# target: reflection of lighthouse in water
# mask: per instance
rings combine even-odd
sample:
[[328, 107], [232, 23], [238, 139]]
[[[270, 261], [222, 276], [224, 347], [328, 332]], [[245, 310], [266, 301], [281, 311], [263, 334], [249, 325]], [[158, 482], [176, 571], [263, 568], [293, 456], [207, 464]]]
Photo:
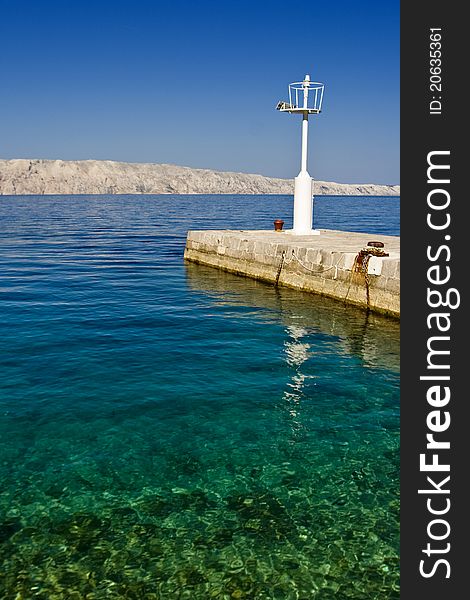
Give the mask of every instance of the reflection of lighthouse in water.
[[296, 410], [293, 404], [299, 403], [301, 398], [306, 379], [313, 377], [301, 372], [301, 367], [308, 359], [310, 355], [310, 345], [302, 340], [309, 333], [305, 328], [295, 325], [289, 325], [286, 329], [290, 339], [284, 343], [284, 348], [287, 365], [294, 368], [295, 371], [287, 385], [289, 389], [284, 392], [284, 399], [288, 401], [291, 405], [291, 415], [296, 416]]

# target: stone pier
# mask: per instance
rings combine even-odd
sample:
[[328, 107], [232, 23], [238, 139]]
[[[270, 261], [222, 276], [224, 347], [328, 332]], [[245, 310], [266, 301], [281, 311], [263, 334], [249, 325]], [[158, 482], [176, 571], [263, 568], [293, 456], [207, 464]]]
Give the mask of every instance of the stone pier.
[[[289, 231], [257, 231], [207, 230], [188, 232], [184, 256], [186, 260], [219, 268], [226, 271], [276, 284], [319, 294], [396, 317], [400, 315], [400, 237], [327, 230], [321, 230], [320, 235], [298, 236]], [[357, 255], [372, 241], [383, 242], [385, 251], [389, 256]]]

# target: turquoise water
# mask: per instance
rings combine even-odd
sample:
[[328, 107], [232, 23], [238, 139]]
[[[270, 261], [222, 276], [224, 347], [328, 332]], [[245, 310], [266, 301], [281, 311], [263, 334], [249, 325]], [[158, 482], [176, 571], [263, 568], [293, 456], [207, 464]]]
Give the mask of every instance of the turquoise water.
[[[182, 261], [187, 228], [271, 228], [273, 218], [284, 217], [289, 227], [290, 200], [282, 197], [97, 196], [59, 197], [1, 197], [0, 283], [0, 365], [0, 597], [8, 599], [251, 599], [305, 600], [398, 598], [399, 420], [399, 324], [323, 298], [271, 286]], [[317, 202], [317, 226], [380, 233], [398, 234], [398, 198], [320, 198]]]

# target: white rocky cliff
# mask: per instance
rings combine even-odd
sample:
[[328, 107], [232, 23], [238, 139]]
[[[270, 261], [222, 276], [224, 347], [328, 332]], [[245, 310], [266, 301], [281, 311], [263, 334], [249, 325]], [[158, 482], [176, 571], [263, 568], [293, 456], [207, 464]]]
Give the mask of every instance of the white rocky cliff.
[[[13, 160], [0, 160], [0, 195], [55, 194], [293, 194], [293, 180], [279, 179], [250, 174], [197, 169], [172, 165], [145, 163], [131, 163], [93, 160], [77, 161], [17, 159]], [[314, 193], [318, 195], [366, 195], [387, 196], [400, 194], [400, 186], [367, 184], [343, 184], [330, 182], [314, 181]]]

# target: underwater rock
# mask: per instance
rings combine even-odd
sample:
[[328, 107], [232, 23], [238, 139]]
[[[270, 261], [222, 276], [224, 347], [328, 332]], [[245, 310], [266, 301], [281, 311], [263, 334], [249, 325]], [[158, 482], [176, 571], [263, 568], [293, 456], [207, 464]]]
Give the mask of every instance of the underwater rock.
[[283, 504], [275, 497], [264, 491], [263, 493], [250, 496], [238, 495], [227, 498], [227, 505], [228, 509], [236, 512], [246, 532], [251, 532], [265, 539], [279, 540], [285, 538], [296, 530], [296, 527]]
[[8, 540], [15, 533], [21, 528], [21, 523], [19, 519], [8, 519], [0, 523], [0, 543]]

